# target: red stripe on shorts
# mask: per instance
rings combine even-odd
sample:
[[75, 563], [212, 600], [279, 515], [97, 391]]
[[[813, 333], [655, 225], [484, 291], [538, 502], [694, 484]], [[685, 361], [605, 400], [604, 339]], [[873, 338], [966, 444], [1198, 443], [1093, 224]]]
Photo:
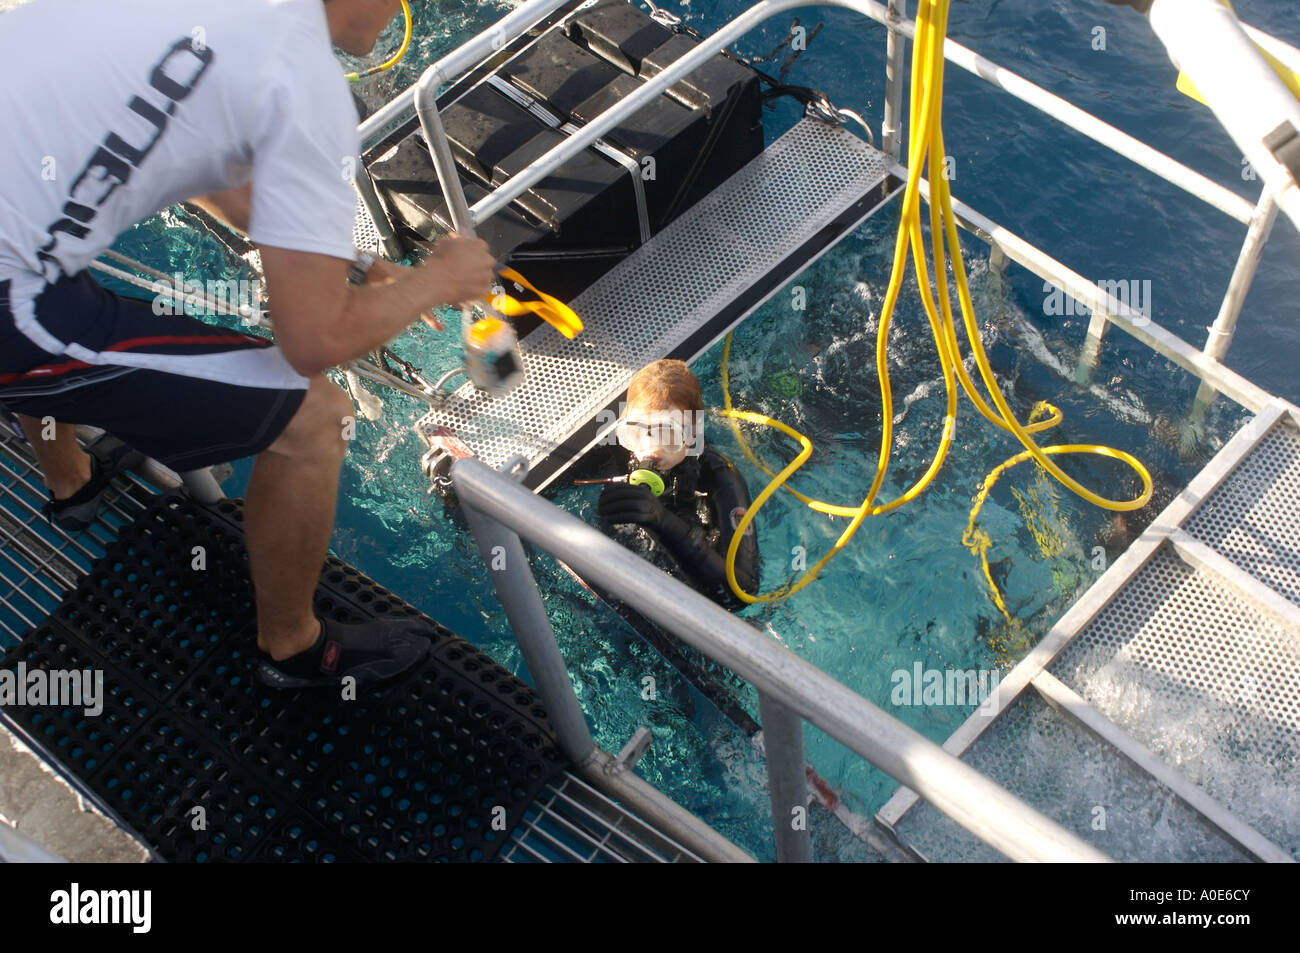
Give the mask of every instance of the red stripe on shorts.
[[[241, 343], [260, 347], [269, 346], [270, 341], [242, 334], [224, 334], [220, 335], [174, 335], [133, 338], [114, 343], [105, 350], [112, 352], [120, 352], [142, 347], [177, 344], [232, 344]], [[43, 365], [25, 372], [16, 374], [0, 374], [0, 385], [36, 378], [47, 379], [75, 370], [93, 366], [78, 359], [62, 363]]]

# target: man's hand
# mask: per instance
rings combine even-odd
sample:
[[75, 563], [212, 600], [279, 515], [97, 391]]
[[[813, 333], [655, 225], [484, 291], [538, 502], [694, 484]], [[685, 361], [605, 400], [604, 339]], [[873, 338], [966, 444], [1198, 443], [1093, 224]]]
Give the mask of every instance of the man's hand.
[[475, 238], [467, 238], [454, 233], [445, 237], [434, 245], [427, 260], [416, 268], [431, 270], [445, 282], [440, 299], [443, 303], [461, 304], [470, 303], [486, 296], [495, 275], [495, 261], [485, 241]]
[[[495, 263], [485, 242], [478, 239], [467, 239], [453, 233], [436, 243], [428, 259], [416, 268], [429, 269], [444, 280], [451, 278], [442, 294], [445, 304], [468, 303], [482, 297], [489, 288], [495, 275]], [[405, 266], [377, 259], [371, 266], [366, 275], [365, 285], [385, 284], [402, 278], [413, 270]], [[430, 311], [420, 316], [424, 323], [436, 331], [442, 332], [446, 328], [435, 312]]]
[[372, 282], [350, 287], [346, 279], [351, 262], [340, 258], [267, 246], [261, 248], [276, 337], [287, 360], [299, 373], [310, 376], [371, 351], [393, 339], [434, 306], [460, 303], [487, 295], [495, 266], [485, 241], [454, 236], [437, 243], [430, 258], [415, 268], [384, 267]]

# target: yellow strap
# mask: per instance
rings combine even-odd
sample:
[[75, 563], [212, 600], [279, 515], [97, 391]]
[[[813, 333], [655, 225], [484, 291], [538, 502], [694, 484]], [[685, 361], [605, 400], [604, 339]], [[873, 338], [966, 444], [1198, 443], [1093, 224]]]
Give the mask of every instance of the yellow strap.
[[583, 330], [583, 322], [567, 304], [535, 287], [517, 272], [509, 268], [502, 268], [499, 274], [502, 278], [523, 287], [537, 296], [537, 300], [521, 301], [507, 294], [498, 294], [487, 299], [490, 305], [501, 314], [508, 317], [515, 317], [529, 313], [536, 315], [549, 323], [567, 338], [572, 339]]

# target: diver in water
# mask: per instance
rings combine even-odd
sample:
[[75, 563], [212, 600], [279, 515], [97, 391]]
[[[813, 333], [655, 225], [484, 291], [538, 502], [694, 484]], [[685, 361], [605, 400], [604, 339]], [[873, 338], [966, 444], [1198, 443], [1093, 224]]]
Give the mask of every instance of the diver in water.
[[[654, 563], [730, 610], [744, 607], [728, 586], [725, 569], [726, 554], [739, 521], [750, 504], [749, 492], [738, 470], [724, 455], [703, 445], [701, 385], [683, 361], [667, 359], [652, 362], [637, 373], [629, 385], [626, 410], [617, 427], [618, 446], [593, 462], [602, 477], [574, 482], [605, 484], [596, 507], [607, 532]], [[736, 581], [750, 593], [758, 588], [758, 549], [754, 528], [749, 527], [739, 546], [735, 566]]]

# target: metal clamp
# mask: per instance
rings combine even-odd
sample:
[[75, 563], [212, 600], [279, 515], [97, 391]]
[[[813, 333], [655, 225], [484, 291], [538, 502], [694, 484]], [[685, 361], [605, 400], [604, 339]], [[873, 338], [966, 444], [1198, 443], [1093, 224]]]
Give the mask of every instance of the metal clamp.
[[1284, 166], [1296, 182], [1300, 184], [1300, 134], [1289, 120], [1281, 124], [1264, 138], [1263, 142], [1280, 164]]
[[650, 18], [655, 21], [669, 28], [674, 28], [682, 24], [682, 18], [679, 16], [665, 9], [658, 6], [651, 0], [645, 0], [646, 5], [651, 9]]
[[861, 115], [854, 111], [847, 108], [836, 107], [824, 93], [818, 97], [810, 100], [805, 105], [805, 115], [838, 127], [848, 121], [852, 121], [865, 131], [867, 136], [868, 144], [874, 148], [874, 135], [869, 125]]

